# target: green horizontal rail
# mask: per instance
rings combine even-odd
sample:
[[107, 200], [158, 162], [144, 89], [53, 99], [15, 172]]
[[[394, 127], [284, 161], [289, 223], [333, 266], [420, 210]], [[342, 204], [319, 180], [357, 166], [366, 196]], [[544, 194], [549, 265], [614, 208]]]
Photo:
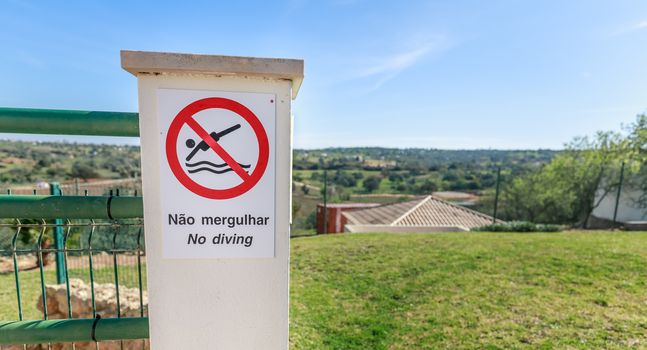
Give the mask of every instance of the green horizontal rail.
[[96, 319], [76, 319], [54, 320], [20, 321], [0, 322], [0, 345], [21, 344], [29, 344], [73, 342], [120, 340], [146, 339], [149, 337], [148, 318], [106, 318], [97, 320], [94, 334], [96, 338], [92, 339], [92, 329]]
[[0, 108], [0, 133], [56, 134], [73, 135], [118, 136], [139, 137], [138, 113], [89, 111], [63, 110], [12, 108]]
[[0, 218], [41, 219], [116, 219], [143, 218], [143, 201], [141, 197], [76, 196], [23, 195], [0, 195]]

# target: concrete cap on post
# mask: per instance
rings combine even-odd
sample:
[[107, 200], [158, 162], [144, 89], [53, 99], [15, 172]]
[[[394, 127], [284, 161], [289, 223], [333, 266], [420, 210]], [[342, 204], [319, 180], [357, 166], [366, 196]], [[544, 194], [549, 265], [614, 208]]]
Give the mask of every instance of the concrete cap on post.
[[121, 64], [123, 69], [136, 76], [142, 74], [159, 74], [166, 73], [199, 74], [251, 77], [258, 77], [292, 81], [292, 99], [296, 97], [304, 77], [304, 61], [297, 59], [265, 58], [234, 56], [208, 55], [138, 51], [121, 50]]

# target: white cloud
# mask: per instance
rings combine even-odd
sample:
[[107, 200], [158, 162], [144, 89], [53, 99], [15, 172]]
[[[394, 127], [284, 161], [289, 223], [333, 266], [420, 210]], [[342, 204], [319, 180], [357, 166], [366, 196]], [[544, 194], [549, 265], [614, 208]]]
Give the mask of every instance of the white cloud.
[[638, 31], [645, 29], [647, 29], [647, 19], [646, 19], [641, 20], [641, 21], [627, 25], [621, 28], [616, 30], [608, 35], [612, 37], [616, 36], [630, 33]]
[[372, 64], [356, 71], [355, 74], [351, 74], [352, 79], [357, 79], [373, 77], [379, 77], [369, 90], [370, 91], [377, 89], [390, 80], [394, 78], [407, 69], [415, 65], [423, 60], [433, 53], [441, 51], [447, 48], [447, 40], [443, 37], [439, 37], [434, 40], [423, 42], [408, 50], [374, 60]]
[[413, 65], [431, 51], [432, 46], [427, 44], [421, 47], [394, 55], [386, 58], [380, 63], [367, 68], [358, 73], [358, 76], [369, 76], [377, 74], [401, 71]]

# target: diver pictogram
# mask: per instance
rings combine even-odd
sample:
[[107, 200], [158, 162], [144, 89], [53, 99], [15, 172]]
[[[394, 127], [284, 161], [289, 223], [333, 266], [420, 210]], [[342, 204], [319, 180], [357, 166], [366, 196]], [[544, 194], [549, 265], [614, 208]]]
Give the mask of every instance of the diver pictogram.
[[[174, 175], [183, 186], [192, 192], [203, 197], [214, 199], [228, 199], [242, 195], [254, 187], [262, 177], [267, 167], [269, 156], [269, 144], [266, 132], [258, 117], [248, 108], [234, 100], [218, 97], [212, 97], [195, 101], [183, 108], [176, 116], [169, 127], [166, 139], [166, 154], [169, 165]], [[195, 115], [210, 109], [223, 109], [234, 113], [238, 116], [235, 120], [242, 118], [243, 122], [232, 122], [222, 130], [208, 132]], [[217, 180], [234, 172], [238, 178], [237, 183], [224, 188], [220, 185], [226, 182]], [[180, 132], [183, 127], [188, 127], [193, 136], [187, 137], [180, 141]], [[251, 146], [257, 149], [255, 159], [249, 159], [248, 150]], [[198, 181], [198, 177], [210, 175], [208, 183]], [[234, 117], [224, 116], [222, 122]], [[252, 130], [244, 134], [242, 129]], [[237, 143], [224, 143], [233, 140]], [[205, 117], [201, 117], [202, 124]]]
[[[219, 164], [204, 160], [190, 163], [191, 159], [200, 151], [208, 151], [210, 148], [206, 141], [202, 140], [196, 145], [195, 140], [188, 138], [185, 143], [188, 148], [192, 149], [186, 158], [185, 167], [190, 168], [187, 173], [191, 174], [203, 171], [210, 172], [214, 174], [223, 174], [234, 170], [226, 162]], [[217, 142], [224, 136], [240, 128], [240, 123], [219, 132], [211, 132], [210, 137]], [[242, 168], [246, 170], [250, 168], [252, 164], [246, 164], [238, 163]]]

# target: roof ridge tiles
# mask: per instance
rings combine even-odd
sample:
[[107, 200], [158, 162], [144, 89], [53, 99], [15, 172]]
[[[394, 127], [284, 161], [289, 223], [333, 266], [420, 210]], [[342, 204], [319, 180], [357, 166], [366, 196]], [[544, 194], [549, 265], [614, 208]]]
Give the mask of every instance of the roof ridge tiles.
[[432, 196], [430, 195], [421, 200], [420, 202], [410, 209], [403, 214], [390, 224], [391, 226], [395, 226], [396, 225], [406, 217], [410, 214], [416, 210], [425, 203], [430, 200]]
[[492, 217], [486, 214], [479, 212], [475, 210], [471, 209], [451, 203], [451, 202], [446, 201], [434, 196], [429, 196], [434, 200], [453, 207], [471, 214], [479, 216], [486, 219], [492, 219]]
[[470, 228], [492, 223], [492, 216], [460, 206], [431, 195], [409, 201], [386, 204], [371, 208], [342, 212], [350, 225], [368, 225], [389, 226], [394, 228], [411, 227], [446, 227]]

